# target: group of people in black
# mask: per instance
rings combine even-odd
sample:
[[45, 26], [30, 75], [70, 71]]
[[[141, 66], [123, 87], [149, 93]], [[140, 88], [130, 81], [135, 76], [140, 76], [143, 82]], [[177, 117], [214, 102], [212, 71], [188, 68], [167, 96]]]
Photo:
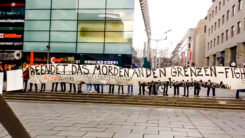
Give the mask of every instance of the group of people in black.
[[[199, 97], [200, 91], [202, 87], [207, 88], [207, 96], [209, 96], [211, 89], [213, 97], [215, 97], [215, 88], [226, 88], [226, 86], [222, 83], [224, 82], [216, 83], [212, 82], [209, 80], [205, 82], [201, 80], [199, 81], [190, 81], [188, 80], [184, 81], [184, 80], [180, 81], [176, 81], [169, 79], [169, 81], [165, 81], [161, 82], [162, 81], [141, 82], [138, 83], [139, 87], [139, 94], [137, 95], [147, 95], [145, 94], [152, 95], [158, 95], [162, 92], [163, 96], [168, 96], [168, 91], [169, 87], [173, 87], [174, 92], [174, 96], [179, 96], [180, 94], [180, 89], [182, 86], [183, 90], [183, 95], [181, 96], [189, 97], [190, 86], [194, 88], [194, 96], [195, 96]], [[57, 82], [53, 82], [52, 84], [52, 88], [50, 92], [58, 92], [58, 86], [60, 83], [60, 92], [66, 92], [66, 83], [64, 82], [59, 83]], [[70, 88], [69, 93], [72, 92], [72, 88], [75, 94], [76, 93], [82, 93], [82, 84], [86, 83], [82, 82], [78, 84], [73, 83], [69, 83]], [[98, 92], [103, 94], [103, 89], [104, 85], [100, 84], [93, 84], [94, 87], [94, 90]], [[109, 87], [109, 94], [114, 94], [114, 87], [115, 85], [110, 84]], [[119, 95], [121, 90], [121, 94], [124, 94], [123, 85], [117, 85], [118, 87], [118, 93]], [[128, 94], [133, 94], [133, 85], [128, 85]], [[39, 92], [45, 92], [46, 84], [42, 82], [41, 87], [41, 91]], [[35, 86], [35, 90], [37, 93], [37, 84], [30, 83], [30, 87], [29, 91], [32, 91], [33, 84]], [[88, 85], [92, 88], [92, 84], [86, 84], [88, 89]], [[78, 85], [77, 90], [76, 89], [76, 85]], [[26, 85], [24, 90], [25, 92], [26, 90]]]
[[168, 80], [170, 81], [163, 81], [165, 82], [157, 81], [154, 82], [154, 81], [147, 83], [143, 82], [139, 82], [139, 95], [144, 95], [147, 93], [150, 95], [158, 95], [159, 93], [163, 93], [163, 96], [168, 96], [168, 88], [171, 87], [169, 88], [173, 87], [174, 91], [174, 96], [179, 96], [180, 94], [180, 87], [183, 87], [183, 95], [181, 96], [189, 97], [189, 93], [190, 87], [193, 87], [194, 89], [194, 96], [195, 96], [199, 97], [200, 91], [202, 87], [207, 88], [207, 96], [209, 96], [210, 92], [211, 89], [213, 97], [215, 97], [215, 88], [226, 88], [226, 86], [222, 83], [224, 82], [217, 83], [211, 82], [211, 80], [206, 81], [208, 82], [201, 81], [203, 80], [197, 81], [192, 81], [192, 82], [188, 80], [184, 81], [185, 80], [179, 81], [174, 81]]

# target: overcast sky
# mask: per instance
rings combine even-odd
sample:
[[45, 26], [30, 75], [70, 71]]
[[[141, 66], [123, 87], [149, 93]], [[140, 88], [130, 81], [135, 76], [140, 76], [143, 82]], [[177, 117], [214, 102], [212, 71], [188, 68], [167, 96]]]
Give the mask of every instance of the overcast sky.
[[[150, 16], [151, 20], [152, 38], [153, 39], [159, 39], [164, 38], [164, 34], [167, 30], [171, 29], [172, 31], [168, 33], [168, 40], [164, 42], [159, 43], [158, 48], [164, 48], [168, 47], [170, 51], [172, 51], [180, 40], [182, 39], [189, 28], [195, 28], [199, 20], [205, 18], [207, 14], [207, 12], [209, 8], [212, 4], [212, 0], [148, 0]], [[152, 44], [152, 48], [156, 47], [156, 44], [153, 40]]]

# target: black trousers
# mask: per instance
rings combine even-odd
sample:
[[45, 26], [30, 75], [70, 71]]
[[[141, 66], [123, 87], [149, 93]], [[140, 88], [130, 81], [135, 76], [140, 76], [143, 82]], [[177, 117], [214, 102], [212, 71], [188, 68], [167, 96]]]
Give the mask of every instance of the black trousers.
[[73, 91], [72, 90], [72, 86], [73, 86], [74, 92], [75, 94], [76, 90], [76, 85], [71, 83], [69, 84], [70, 88], [69, 92]]
[[109, 85], [109, 94], [114, 94], [114, 85]]
[[185, 86], [184, 89], [184, 95], [182, 96], [187, 96], [188, 98], [189, 94], [189, 86]]
[[57, 92], [58, 84], [57, 82], [53, 83], [52, 82], [52, 87], [51, 91], [52, 93], [55, 89], [55, 92]]
[[[30, 83], [30, 87], [29, 91], [33, 91], [32, 90], [33, 83]], [[37, 92], [37, 84], [36, 83], [34, 84], [35, 88], [35, 92]]]
[[[209, 96], [210, 90], [211, 88], [209, 86], [207, 89], [207, 96]], [[213, 96], [215, 96], [215, 88], [212, 88], [212, 92]]]
[[39, 92], [45, 92], [46, 86], [46, 84], [45, 83], [41, 83], [41, 91]]
[[122, 90], [122, 94], [124, 94], [123, 85], [118, 85], [118, 94], [120, 94], [120, 88]]
[[196, 87], [194, 87], [194, 95], [199, 96], [200, 90], [200, 88]]
[[82, 93], [82, 83], [79, 83], [78, 86], [78, 93]]
[[174, 86], [174, 95], [179, 95], [179, 87], [178, 86]]
[[61, 86], [61, 92], [65, 92], [66, 90], [66, 83], [65, 82], [61, 82], [60, 84]]
[[24, 88], [23, 92], [25, 92], [27, 88], [28, 80], [24, 80]]
[[165, 85], [163, 89], [163, 96], [168, 96], [168, 86]]

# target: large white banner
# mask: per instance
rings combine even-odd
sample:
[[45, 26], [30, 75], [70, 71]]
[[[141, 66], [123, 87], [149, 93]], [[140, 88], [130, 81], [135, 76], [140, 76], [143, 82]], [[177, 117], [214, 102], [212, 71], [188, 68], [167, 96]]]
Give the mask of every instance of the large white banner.
[[80, 82], [95, 84], [114, 84], [127, 85], [131, 84], [136, 85], [140, 82], [162, 82], [169, 81], [173, 82], [187, 81], [192, 82], [196, 81], [201, 82], [204, 84], [209, 80], [214, 83], [228, 89], [245, 89], [245, 68], [217, 67], [208, 67], [196, 68], [192, 67], [186, 68], [178, 66], [157, 69], [155, 70], [151, 70], [144, 68], [138, 68], [134, 69], [124, 68], [118, 67], [114, 65], [88, 65], [66, 64], [48, 64], [46, 65], [41, 65], [31, 66], [29, 69], [30, 81], [34, 83], [59, 82], [82, 83]]
[[18, 70], [7, 71], [7, 91], [12, 91], [19, 90], [23, 89], [23, 76], [22, 69], [18, 69]]
[[0, 72], [0, 96], [3, 92], [3, 85], [4, 73], [2, 72]]

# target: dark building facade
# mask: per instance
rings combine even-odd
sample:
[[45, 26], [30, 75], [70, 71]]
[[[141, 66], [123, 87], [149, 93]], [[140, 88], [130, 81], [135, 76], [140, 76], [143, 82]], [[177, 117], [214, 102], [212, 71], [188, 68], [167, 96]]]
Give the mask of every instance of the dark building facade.
[[0, 68], [3, 68], [5, 70], [12, 68], [14, 66], [20, 66], [22, 62], [22, 58], [23, 40], [24, 26], [25, 6], [25, 0], [1, 0], [0, 3], [0, 64]]

